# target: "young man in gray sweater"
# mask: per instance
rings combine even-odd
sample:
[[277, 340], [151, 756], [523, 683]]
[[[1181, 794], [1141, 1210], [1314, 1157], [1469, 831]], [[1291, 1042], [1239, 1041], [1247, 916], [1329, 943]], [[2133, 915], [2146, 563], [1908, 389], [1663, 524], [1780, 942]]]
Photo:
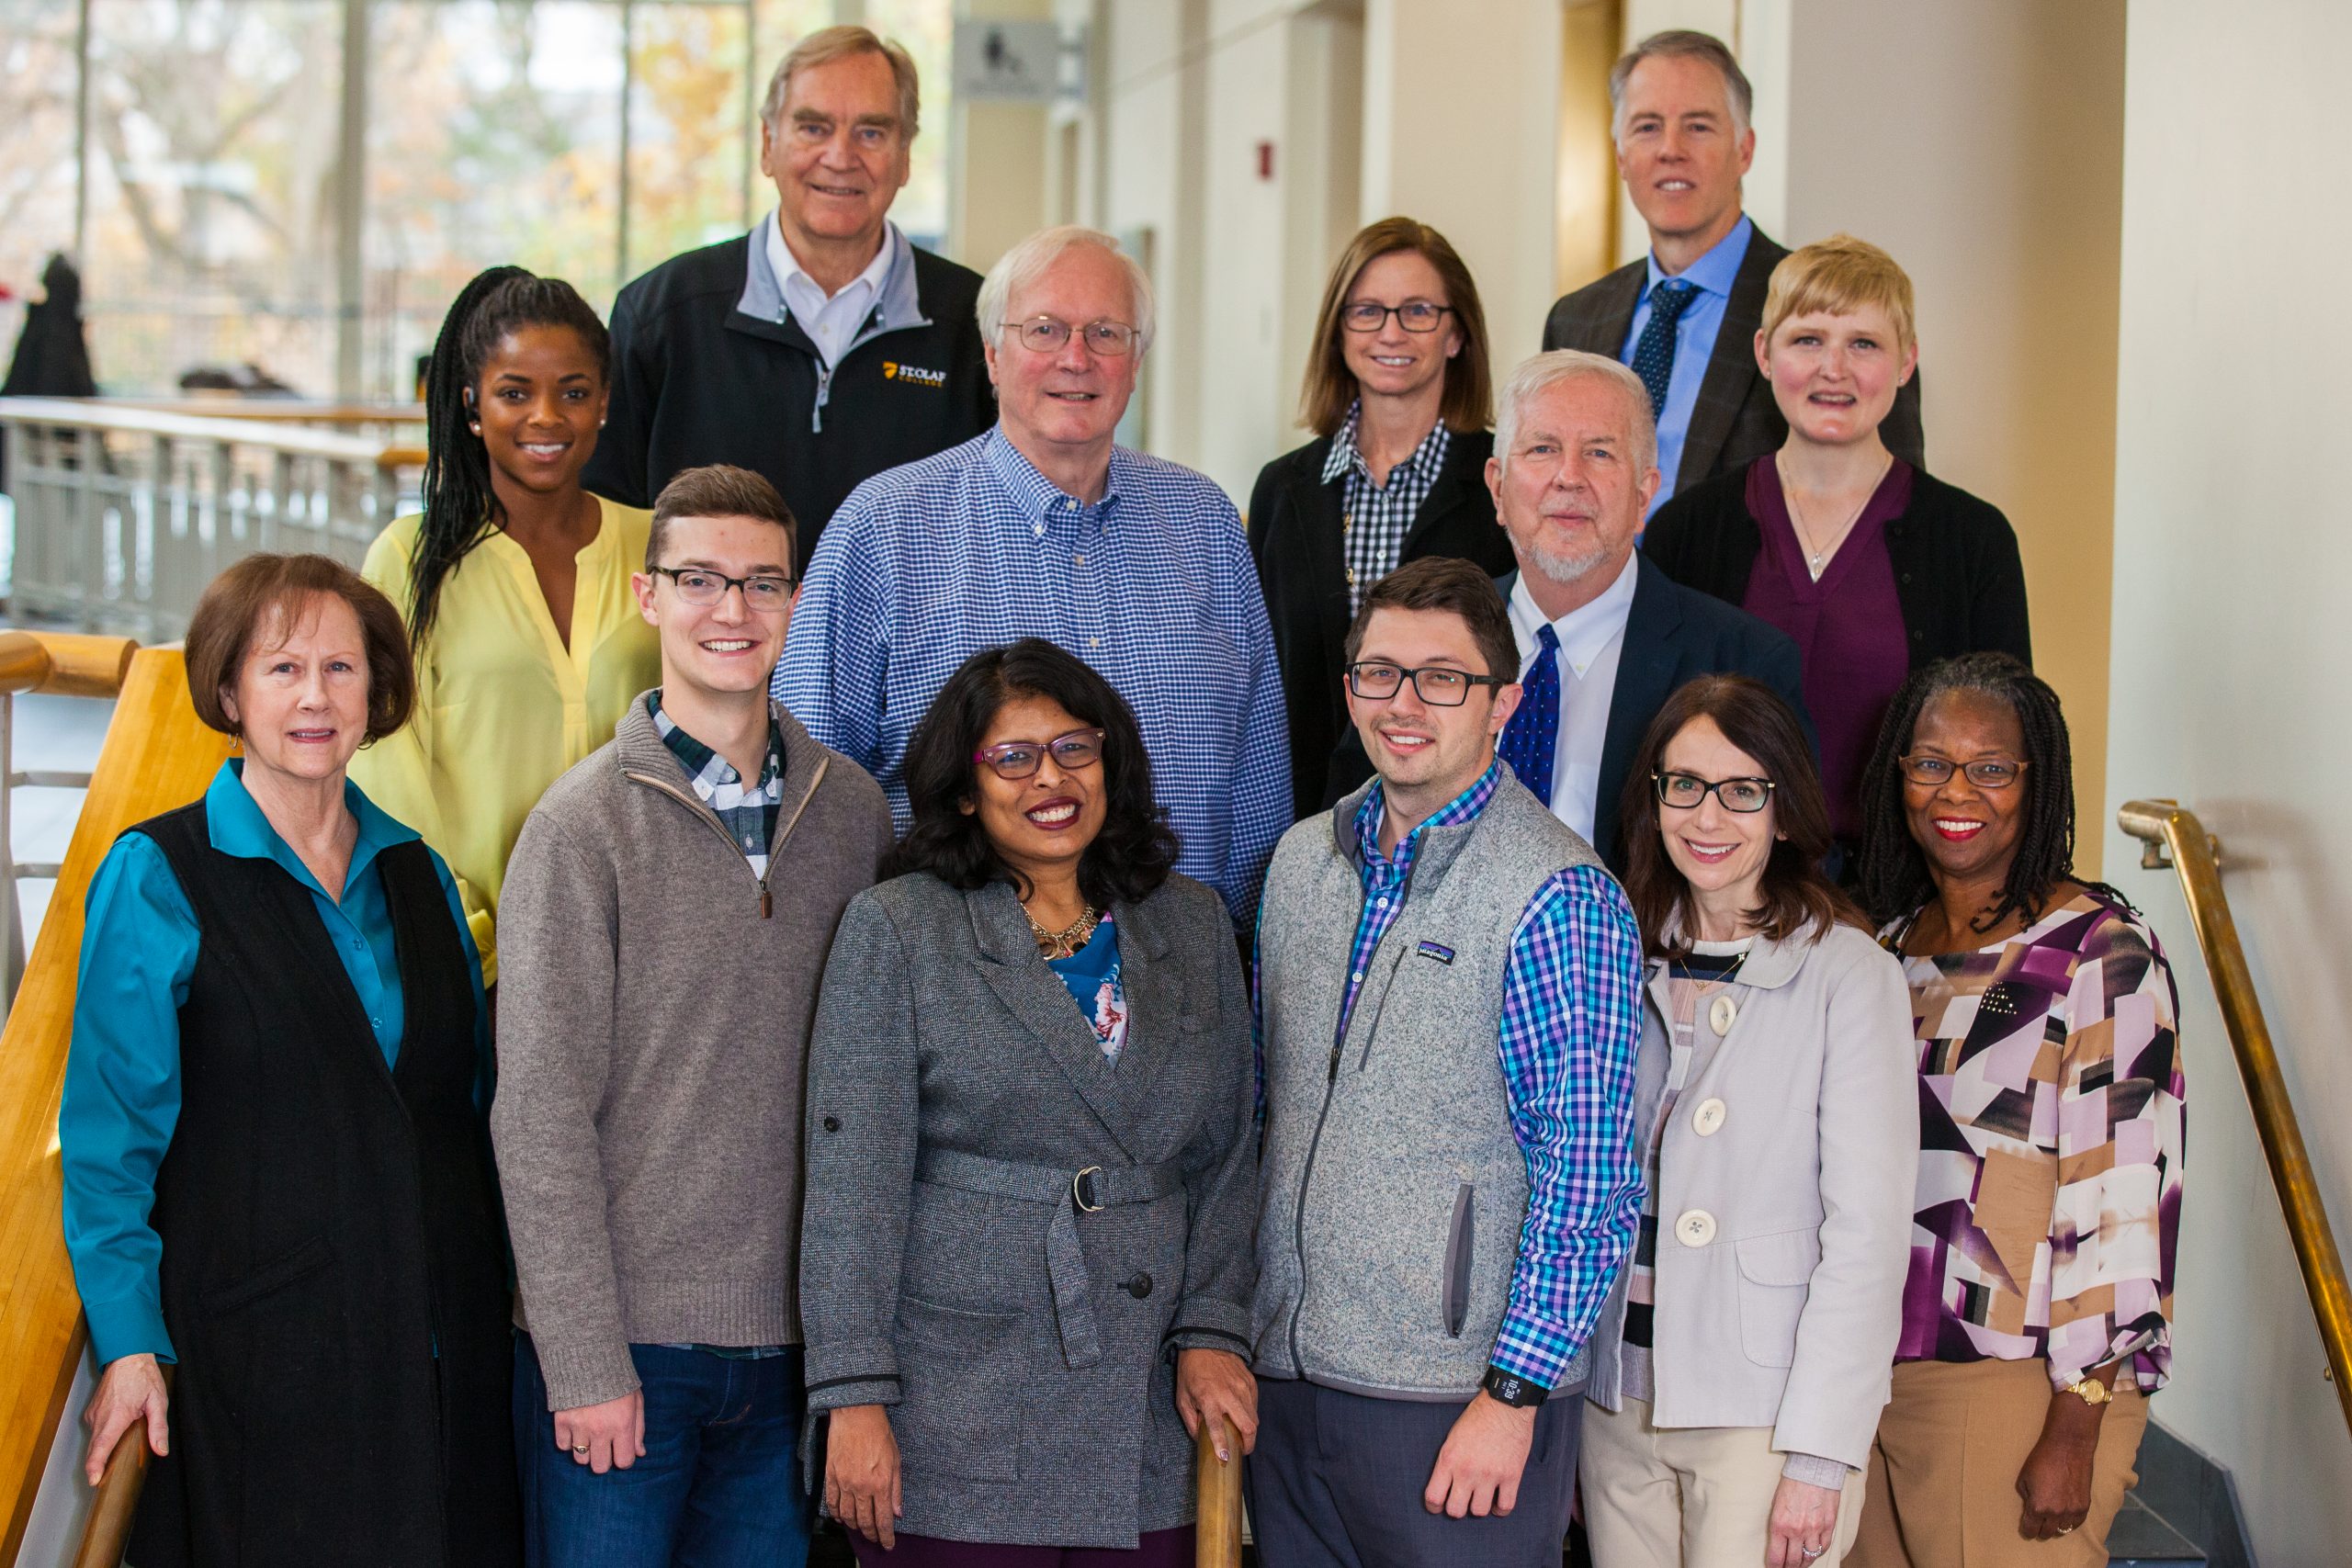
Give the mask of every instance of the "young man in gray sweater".
[[662, 684], [631, 705], [611, 741], [557, 781], [526, 822], [510, 862], [501, 913], [500, 1083], [491, 1119], [521, 1292], [514, 1417], [530, 1561], [536, 1565], [799, 1564], [809, 1532], [794, 1455], [803, 1404], [796, 1272], [805, 1056], [820, 979], [836, 922], [892, 841], [886, 798], [866, 773], [815, 741], [767, 693], [796, 595], [794, 522], [769, 482], [743, 469], [712, 466], [680, 474], [659, 495], [637, 600], [662, 638]]

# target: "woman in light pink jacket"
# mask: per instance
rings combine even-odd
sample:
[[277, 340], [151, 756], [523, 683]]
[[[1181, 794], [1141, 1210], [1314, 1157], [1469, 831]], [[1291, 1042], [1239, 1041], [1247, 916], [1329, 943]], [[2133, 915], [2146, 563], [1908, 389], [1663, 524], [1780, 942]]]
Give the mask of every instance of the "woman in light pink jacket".
[[1629, 773], [1622, 819], [1628, 887], [1650, 958], [1636, 1096], [1635, 1137], [1648, 1179], [1635, 1252], [1598, 1328], [1580, 1471], [1585, 1517], [1600, 1568], [1819, 1568], [1843, 1556], [1857, 1529], [1871, 1442], [1886, 1398], [1898, 1325], [1918, 1145], [1908, 996], [1898, 964], [1872, 941], [1861, 914], [1818, 869], [1831, 840], [1822, 786], [1799, 720], [1776, 694], [1747, 678], [1713, 675], [1686, 684], [1659, 711]]

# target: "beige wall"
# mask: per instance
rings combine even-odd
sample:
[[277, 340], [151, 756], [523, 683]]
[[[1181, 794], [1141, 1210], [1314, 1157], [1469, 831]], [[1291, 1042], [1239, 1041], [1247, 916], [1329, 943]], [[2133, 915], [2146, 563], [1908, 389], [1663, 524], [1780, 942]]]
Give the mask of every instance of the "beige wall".
[[[2352, 1004], [2352, 852], [2337, 805], [2352, 766], [2344, 671], [2352, 656], [2343, 584], [2352, 581], [2352, 512], [2342, 479], [2345, 431], [2352, 426], [2351, 330], [2290, 279], [2298, 262], [2352, 248], [2352, 217], [2339, 167], [2319, 150], [2341, 141], [2342, 62], [2352, 56], [2352, 10], [2335, 0], [2134, 0], [2130, 14], [2121, 286], [2109, 809], [2130, 796], [2177, 796], [2224, 844], [2224, 881], [2339, 1239], [2352, 1241], [2352, 1054], [2345, 1044]], [[2251, 1517], [2261, 1568], [2337, 1568], [2352, 1551], [2352, 1451], [2227, 1045], [2172, 874], [2139, 871], [2135, 849], [2109, 826], [2108, 867], [2170, 945], [2181, 986], [2191, 1132], [2176, 1321], [2176, 1380], [2155, 1414], [2230, 1466]], [[2270, 263], [2267, 237], [2292, 240]]]

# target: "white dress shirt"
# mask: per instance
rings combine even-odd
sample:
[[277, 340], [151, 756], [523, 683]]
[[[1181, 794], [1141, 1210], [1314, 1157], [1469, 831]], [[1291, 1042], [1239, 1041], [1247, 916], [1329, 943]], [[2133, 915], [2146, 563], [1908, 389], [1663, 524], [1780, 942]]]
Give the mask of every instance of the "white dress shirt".
[[[1615, 581], [1600, 596], [1551, 623], [1557, 639], [1561, 705], [1550, 807], [1560, 819], [1590, 842], [1593, 836], [1600, 766], [1625, 627], [1638, 577], [1638, 557], [1630, 557]], [[1521, 657], [1520, 674], [1523, 681], [1539, 649], [1538, 633], [1545, 619], [1531, 594], [1523, 570], [1510, 594], [1509, 613]]]
[[899, 236], [895, 225], [886, 224], [882, 241], [867, 268], [829, 299], [820, 285], [803, 270], [785, 241], [775, 212], [765, 225], [768, 260], [790, 315], [803, 327], [828, 369], [835, 367], [841, 355], [854, 340], [863, 322], [874, 309], [893, 261]]

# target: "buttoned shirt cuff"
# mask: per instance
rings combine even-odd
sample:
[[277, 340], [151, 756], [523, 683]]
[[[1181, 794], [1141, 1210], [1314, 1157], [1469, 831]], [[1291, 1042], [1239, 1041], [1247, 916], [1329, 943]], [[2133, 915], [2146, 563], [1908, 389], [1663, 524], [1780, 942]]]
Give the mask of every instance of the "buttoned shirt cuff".
[[566, 1345], [534, 1332], [532, 1348], [538, 1362], [550, 1412], [565, 1411], [606, 1403], [637, 1391], [641, 1385], [627, 1343]]
[[1583, 1344], [1581, 1337], [1573, 1345], [1550, 1338], [1543, 1326], [1513, 1314], [1505, 1319], [1488, 1359], [1492, 1366], [1557, 1393], [1561, 1390]]
[[93, 1357], [101, 1368], [126, 1356], [145, 1353], [154, 1354], [160, 1362], [171, 1363], [177, 1359], [157, 1300], [142, 1293], [107, 1301], [84, 1303], [84, 1309]]
[[1810, 1454], [1792, 1452], [1786, 1458], [1782, 1472], [1785, 1478], [1833, 1490], [1842, 1489], [1850, 1472], [1849, 1467], [1836, 1460]]
[[816, 1412], [868, 1404], [892, 1405], [901, 1402], [901, 1387], [894, 1344], [886, 1337], [804, 1346], [804, 1371], [807, 1409]]
[[[2120, 1385], [2127, 1380], [2144, 1392], [2154, 1392], [2148, 1382], [2142, 1380], [2137, 1359], [2143, 1352], [2168, 1343], [2169, 1325], [2135, 1331], [2128, 1325], [2119, 1330], [2099, 1359], [2086, 1365], [2075, 1365], [2061, 1348], [2061, 1335], [2055, 1332], [2049, 1337], [2047, 1364], [2053, 1392], [2062, 1392], [2102, 1367], [2121, 1362], [2115, 1382]], [[2154, 1379], [2154, 1387], [2161, 1387], [2165, 1379], [2159, 1374]]]

